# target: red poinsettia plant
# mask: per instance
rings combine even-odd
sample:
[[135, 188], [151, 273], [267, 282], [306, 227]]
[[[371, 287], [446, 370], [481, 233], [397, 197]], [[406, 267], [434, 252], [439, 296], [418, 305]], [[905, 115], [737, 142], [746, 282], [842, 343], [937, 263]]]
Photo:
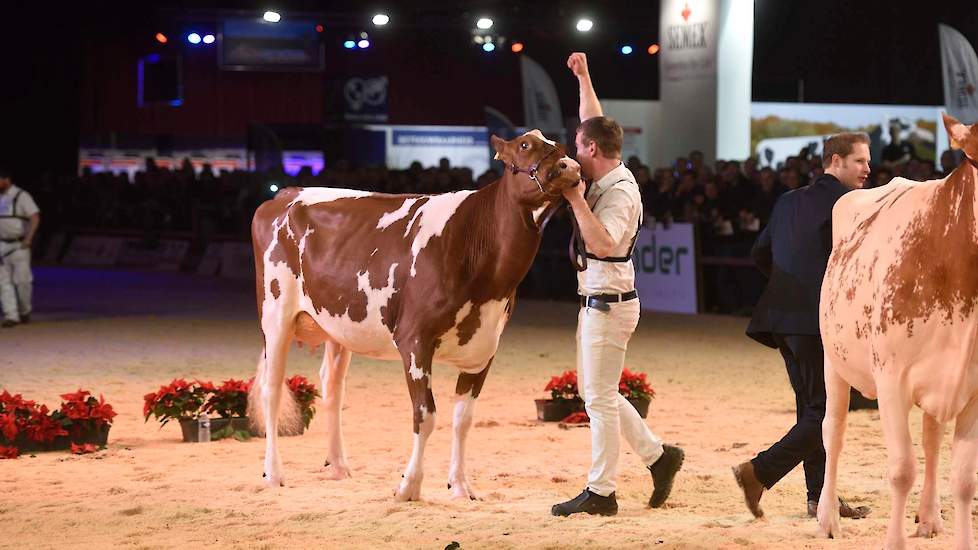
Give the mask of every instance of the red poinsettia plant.
[[[619, 392], [626, 398], [651, 400], [655, 396], [655, 392], [647, 380], [647, 374], [640, 372], [634, 372], [625, 368], [622, 373], [619, 384]], [[559, 376], [552, 377], [544, 390], [550, 392], [553, 400], [568, 400], [581, 399], [579, 391], [576, 370], [567, 370]]]
[[247, 415], [248, 395], [253, 382], [253, 378], [246, 382], [241, 380], [231, 379], [226, 380], [212, 392], [204, 405], [204, 411], [210, 414], [216, 414], [222, 418], [243, 417]]
[[655, 395], [655, 391], [648, 382], [646, 373], [640, 372], [633, 372], [625, 368], [621, 376], [619, 384], [619, 393], [627, 398], [651, 400]]
[[212, 383], [196, 380], [189, 382], [183, 379], [174, 379], [167, 385], [161, 386], [159, 390], [145, 395], [143, 412], [146, 422], [152, 416], [164, 425], [171, 420], [195, 418], [199, 415], [210, 395], [214, 393], [216, 389]]
[[[111, 425], [113, 419], [116, 415], [111, 405], [107, 404], [101, 394], [97, 400], [90, 392], [79, 389], [77, 392], [60, 395], [63, 400], [59, 409], [49, 413], [47, 406], [23, 399], [20, 394], [12, 395], [5, 389], [0, 395], [0, 458], [16, 458], [19, 453], [19, 448], [30, 442], [37, 444], [49, 444], [59, 437], [67, 436], [73, 441], [81, 438], [87, 433], [93, 433]], [[99, 448], [91, 443], [81, 445], [82, 452], [94, 452]]]
[[567, 370], [559, 376], [552, 377], [549, 383], [546, 385], [545, 390], [551, 392], [551, 398], [555, 400], [569, 400], [580, 399], [577, 383], [577, 373], [573, 370]]
[[320, 395], [314, 384], [310, 382], [304, 377], [300, 375], [296, 375], [286, 380], [286, 384], [294, 396], [295, 400], [301, 411], [305, 428], [308, 428], [315, 414], [315, 401]]

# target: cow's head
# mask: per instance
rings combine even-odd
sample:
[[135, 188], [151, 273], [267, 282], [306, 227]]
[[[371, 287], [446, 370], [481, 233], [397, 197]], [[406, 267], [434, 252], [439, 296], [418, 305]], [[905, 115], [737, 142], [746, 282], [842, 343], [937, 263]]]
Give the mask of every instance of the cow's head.
[[969, 126], [963, 124], [951, 116], [943, 113], [944, 124], [948, 135], [951, 148], [956, 149], [961, 149], [968, 158], [975, 162], [978, 162], [978, 124], [973, 124]]
[[524, 175], [521, 179], [527, 182], [527, 192], [534, 194], [537, 200], [551, 200], [560, 197], [563, 190], [577, 184], [581, 179], [580, 165], [566, 155], [566, 150], [563, 145], [547, 139], [539, 130], [533, 130], [508, 142], [494, 135], [490, 139], [496, 152], [495, 159], [504, 161], [506, 170], [515, 175]]

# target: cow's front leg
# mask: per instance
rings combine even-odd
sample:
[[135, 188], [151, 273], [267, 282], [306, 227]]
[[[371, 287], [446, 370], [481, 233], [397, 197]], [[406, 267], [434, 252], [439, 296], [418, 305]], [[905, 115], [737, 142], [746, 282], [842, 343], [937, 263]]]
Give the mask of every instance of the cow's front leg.
[[928, 538], [936, 536], [943, 531], [943, 523], [940, 510], [937, 480], [937, 471], [939, 462], [940, 446], [944, 430], [944, 425], [937, 422], [935, 418], [925, 413], [923, 417], [923, 435], [922, 439], [925, 458], [925, 471], [923, 489], [921, 494], [917, 517], [919, 522], [917, 529], [916, 536]]
[[904, 519], [907, 499], [916, 475], [916, 464], [909, 430], [908, 417], [911, 401], [898, 381], [884, 374], [877, 377], [878, 398], [881, 421], [887, 448], [888, 460], [888, 472], [891, 490], [891, 509], [884, 548], [888, 550], [901, 550], [906, 547], [904, 531]]
[[480, 393], [491, 364], [491, 358], [489, 362], [478, 374], [471, 374], [463, 373], [459, 375], [456, 388], [456, 399], [453, 418], [453, 436], [451, 462], [448, 485], [454, 499], [466, 499], [477, 500], [466, 478], [464, 465], [465, 459], [465, 449], [468, 432], [472, 425], [475, 402]]
[[435, 406], [431, 388], [431, 362], [434, 348], [430, 345], [424, 345], [417, 339], [413, 339], [409, 345], [399, 343], [398, 347], [404, 359], [406, 379], [412, 403], [414, 439], [412, 454], [399, 486], [395, 492], [395, 499], [402, 501], [420, 500], [423, 471], [423, 460], [426, 443], [435, 426]]

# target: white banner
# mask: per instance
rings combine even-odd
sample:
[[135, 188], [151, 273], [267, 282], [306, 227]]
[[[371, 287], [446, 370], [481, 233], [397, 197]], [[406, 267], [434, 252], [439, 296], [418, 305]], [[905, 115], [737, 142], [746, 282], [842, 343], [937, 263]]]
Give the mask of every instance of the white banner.
[[948, 25], [939, 24], [939, 31], [945, 103], [946, 111], [964, 124], [972, 124], [978, 122], [978, 57], [974, 48], [962, 34]]
[[528, 129], [540, 129], [548, 138], [563, 142], [563, 131], [564, 127], [559, 100], [554, 83], [544, 68], [526, 55], [521, 55], [520, 63], [522, 80], [524, 112], [525, 117], [524, 124]]
[[667, 229], [660, 223], [653, 228], [641, 228], [633, 253], [633, 261], [636, 273], [635, 282], [643, 310], [696, 314], [698, 310], [697, 274], [694, 224], [680, 223], [671, 224]]

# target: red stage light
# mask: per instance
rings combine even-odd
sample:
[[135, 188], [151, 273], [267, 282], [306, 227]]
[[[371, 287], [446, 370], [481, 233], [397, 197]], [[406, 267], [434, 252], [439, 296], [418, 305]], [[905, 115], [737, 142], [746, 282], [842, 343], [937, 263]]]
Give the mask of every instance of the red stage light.
[[654, 55], [659, 52], [660, 48], [658, 44], [653, 44], [649, 46], [648, 51], [649, 55]]
[[156, 32], [155, 38], [159, 43], [163, 44], [167, 43], [168, 40], [166, 36], [162, 33], [158, 32], [157, 34]]
[[511, 50], [513, 53], [517, 53], [521, 52], [524, 48], [524, 44], [520, 42], [516, 42], [511, 45]]
[[324, 32], [324, 26], [321, 24], [317, 24], [315, 28], [316, 30], [316, 32], [320, 33]]

